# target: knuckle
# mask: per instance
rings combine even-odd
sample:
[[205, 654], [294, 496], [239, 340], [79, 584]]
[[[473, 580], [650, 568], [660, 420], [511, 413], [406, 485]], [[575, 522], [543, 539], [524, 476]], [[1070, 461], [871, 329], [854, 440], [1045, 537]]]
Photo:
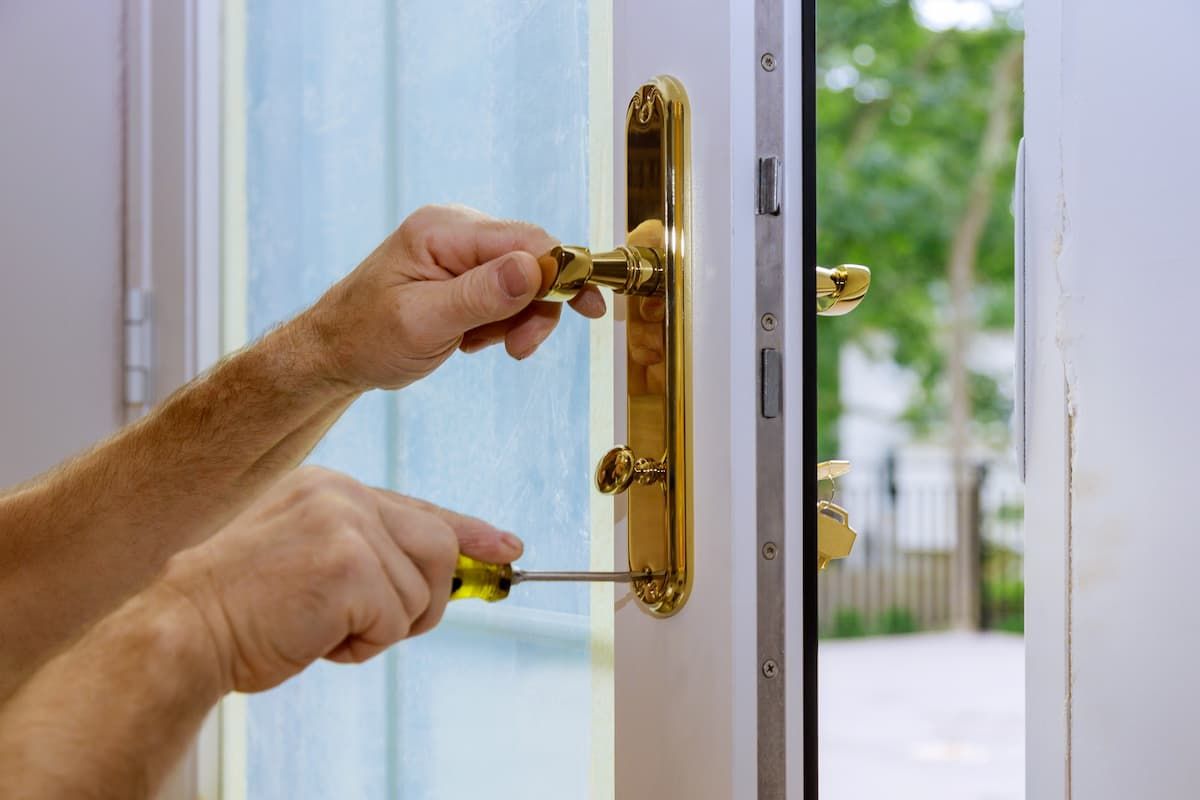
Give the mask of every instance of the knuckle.
[[293, 492], [293, 501], [300, 504], [327, 507], [337, 506], [339, 500], [347, 498], [358, 500], [364, 499], [369, 490], [357, 481], [343, 473], [317, 466], [306, 465], [297, 469], [298, 475]]
[[329, 469], [315, 465], [305, 464], [296, 468], [292, 474], [292, 481], [295, 492], [308, 493], [323, 485], [334, 473]]
[[364, 574], [372, 554], [370, 548], [355, 529], [342, 526], [331, 529], [320, 544], [320, 570], [322, 577], [332, 582], [355, 581]]

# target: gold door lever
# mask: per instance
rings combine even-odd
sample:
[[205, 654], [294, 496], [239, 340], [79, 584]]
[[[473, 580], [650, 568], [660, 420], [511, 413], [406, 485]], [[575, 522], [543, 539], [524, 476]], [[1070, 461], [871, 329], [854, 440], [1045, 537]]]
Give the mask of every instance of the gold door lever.
[[871, 280], [870, 268], [861, 265], [845, 264], [831, 268], [817, 267], [817, 314], [824, 316], [836, 316], [848, 313], [858, 306], [867, 293]]
[[593, 254], [588, 248], [573, 246], [559, 246], [538, 258], [543, 278], [538, 297], [545, 300], [564, 301], [572, 299], [588, 285], [604, 286], [619, 294], [645, 296], [662, 296], [664, 292], [664, 259], [662, 251], [656, 248], [641, 246], [622, 246], [608, 252]]

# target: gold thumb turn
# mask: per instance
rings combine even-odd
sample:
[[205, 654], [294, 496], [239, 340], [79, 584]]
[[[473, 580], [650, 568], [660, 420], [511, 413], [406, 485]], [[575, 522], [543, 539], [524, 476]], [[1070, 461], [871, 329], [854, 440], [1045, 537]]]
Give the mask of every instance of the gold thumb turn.
[[566, 301], [572, 299], [588, 285], [604, 286], [621, 295], [660, 296], [664, 293], [664, 254], [656, 248], [640, 246], [622, 246], [610, 251], [594, 254], [587, 248], [569, 245], [556, 247], [538, 259], [542, 272], [542, 282], [538, 298], [551, 301]]
[[608, 451], [601, 459], [596, 469], [595, 478], [596, 485], [600, 492], [607, 495], [614, 495], [624, 492], [635, 483], [642, 485], [651, 485], [665, 481], [667, 469], [664, 462], [643, 458], [636, 458], [628, 446], [619, 446]]

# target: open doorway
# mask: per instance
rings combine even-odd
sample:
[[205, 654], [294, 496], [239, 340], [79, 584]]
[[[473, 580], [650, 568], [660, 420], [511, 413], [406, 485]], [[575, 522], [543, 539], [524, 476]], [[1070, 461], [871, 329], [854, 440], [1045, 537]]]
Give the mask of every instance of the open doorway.
[[819, 321], [819, 457], [849, 459], [852, 472], [821, 491], [847, 509], [859, 537], [850, 558], [832, 564], [819, 580], [820, 768], [821, 798], [1018, 798], [1024, 796], [1023, 492], [1009, 426], [1013, 403], [1013, 179], [1022, 122], [1022, 15], [1019, 0], [817, 0], [818, 256], [873, 266], [871, 296], [852, 315]]

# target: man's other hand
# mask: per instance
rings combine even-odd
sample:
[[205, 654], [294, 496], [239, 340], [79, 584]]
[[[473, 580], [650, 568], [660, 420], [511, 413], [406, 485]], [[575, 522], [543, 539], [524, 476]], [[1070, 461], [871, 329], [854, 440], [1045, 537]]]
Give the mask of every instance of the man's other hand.
[[257, 692], [276, 686], [319, 658], [342, 662], [362, 662], [397, 641], [426, 632], [438, 623], [447, 604], [458, 552], [493, 563], [511, 562], [521, 554], [521, 540], [478, 520], [387, 491], [367, 487], [341, 474], [307, 466], [289, 474], [209, 542], [172, 557], [157, 588], [181, 595], [200, 618], [198, 629], [210, 632], [223, 691]]
[[[526, 223], [498, 220], [462, 206], [430, 206], [417, 210], [368, 257], [296, 321], [313, 333], [322, 357], [317, 366], [331, 378], [358, 390], [402, 387], [430, 374], [457, 349], [472, 353], [503, 340], [508, 353], [519, 360], [528, 356], [550, 335], [561, 313], [561, 304], [533, 300], [543, 279], [536, 258], [559, 243], [540, 228]], [[575, 310], [588, 318], [603, 316], [606, 306], [598, 290], [590, 287], [570, 302]]]

